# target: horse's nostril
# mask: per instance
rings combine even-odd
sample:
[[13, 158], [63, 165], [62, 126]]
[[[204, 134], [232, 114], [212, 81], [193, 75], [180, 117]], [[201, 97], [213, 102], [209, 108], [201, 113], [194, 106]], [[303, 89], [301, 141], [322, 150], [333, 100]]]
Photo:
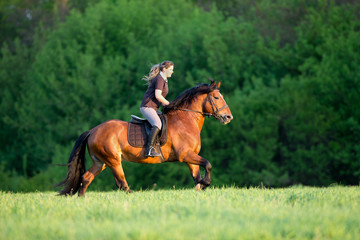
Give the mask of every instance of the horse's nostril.
[[233, 118], [234, 117], [230, 114], [231, 115], [227, 114], [225, 114], [221, 116], [221, 121], [225, 124], [229, 123]]

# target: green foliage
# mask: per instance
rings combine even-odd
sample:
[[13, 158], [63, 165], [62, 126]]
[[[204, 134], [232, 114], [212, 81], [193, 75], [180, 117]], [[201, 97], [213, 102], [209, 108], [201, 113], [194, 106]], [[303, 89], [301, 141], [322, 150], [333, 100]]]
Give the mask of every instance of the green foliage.
[[[170, 92], [167, 98], [171, 101], [182, 91], [211, 77], [223, 82], [221, 90], [234, 116], [234, 120], [226, 127], [214, 120], [206, 120], [202, 133], [202, 155], [213, 164], [213, 184], [284, 186], [293, 184], [326, 185], [336, 182], [347, 184], [358, 184], [360, 175], [359, 141], [360, 137], [360, 112], [357, 105], [360, 100], [360, 41], [360, 21], [357, 14], [360, 4], [325, 1], [260, 1], [255, 4], [248, 0], [208, 2], [175, 0], [170, 3], [164, 0], [94, 1], [69, 2], [71, 12], [49, 32], [40, 25], [32, 45], [22, 45], [23, 39], [2, 46], [0, 60], [1, 118], [0, 159], [6, 181], [0, 187], [5, 190], [28, 191], [49, 189], [66, 175], [66, 168], [54, 167], [50, 164], [65, 164], [76, 139], [81, 133], [109, 119], [130, 120], [130, 114], [140, 114], [138, 109], [146, 86], [141, 79], [149, 70], [152, 65], [166, 59], [175, 62], [175, 72], [169, 83]], [[163, 188], [175, 186], [193, 186], [186, 164], [144, 165], [125, 163], [124, 168], [129, 185], [134, 189]], [[106, 170], [91, 184], [90, 189], [114, 189], [114, 182], [110, 172]], [[0, 11], [6, 9], [1, 4]]]

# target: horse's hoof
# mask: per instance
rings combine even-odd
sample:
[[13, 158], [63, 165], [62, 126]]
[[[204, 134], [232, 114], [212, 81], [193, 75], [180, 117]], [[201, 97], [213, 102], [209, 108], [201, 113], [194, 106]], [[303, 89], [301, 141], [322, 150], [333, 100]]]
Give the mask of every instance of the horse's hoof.
[[198, 183], [202, 185], [202, 189], [206, 188], [206, 187], [210, 186], [211, 182], [211, 180], [207, 179], [203, 179]]
[[195, 187], [196, 192], [197, 191], [201, 191], [202, 189], [202, 187], [200, 183], [198, 183]]

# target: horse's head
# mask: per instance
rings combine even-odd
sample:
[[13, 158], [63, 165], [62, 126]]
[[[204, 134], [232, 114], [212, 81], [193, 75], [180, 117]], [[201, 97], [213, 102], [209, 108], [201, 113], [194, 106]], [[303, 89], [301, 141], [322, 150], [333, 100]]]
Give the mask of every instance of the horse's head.
[[213, 80], [211, 80], [211, 85], [210, 83], [209, 87], [211, 90], [207, 95], [206, 100], [204, 104], [204, 112], [205, 112], [219, 120], [222, 124], [226, 124], [230, 122], [233, 118], [229, 106], [227, 105], [225, 100], [220, 92], [219, 87], [220, 89], [221, 82], [217, 83]]
[[199, 85], [187, 90], [182, 93], [167, 106], [163, 109], [163, 113], [167, 114], [172, 111], [177, 111], [194, 112], [200, 114], [204, 116], [210, 116], [214, 117], [219, 120], [222, 124], [226, 124], [230, 122], [233, 118], [231, 112], [222, 95], [219, 90], [221, 82], [217, 83], [211, 79], [211, 84], [199, 84]]

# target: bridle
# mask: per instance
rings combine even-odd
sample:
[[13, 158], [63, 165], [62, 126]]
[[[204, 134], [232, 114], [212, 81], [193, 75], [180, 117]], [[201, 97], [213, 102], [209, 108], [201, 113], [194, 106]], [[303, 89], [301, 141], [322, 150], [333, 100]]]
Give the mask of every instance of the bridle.
[[184, 111], [193, 112], [201, 114], [204, 116], [213, 117], [216, 119], [220, 120], [220, 115], [218, 113], [222, 110], [229, 107], [228, 106], [227, 104], [226, 104], [220, 108], [217, 107], [212, 98], [210, 94], [211, 93], [208, 93], [206, 99], [208, 101], [209, 101], [212, 108], [213, 113], [208, 113], [195, 110], [193, 110], [185, 108], [175, 108], [173, 109]]

